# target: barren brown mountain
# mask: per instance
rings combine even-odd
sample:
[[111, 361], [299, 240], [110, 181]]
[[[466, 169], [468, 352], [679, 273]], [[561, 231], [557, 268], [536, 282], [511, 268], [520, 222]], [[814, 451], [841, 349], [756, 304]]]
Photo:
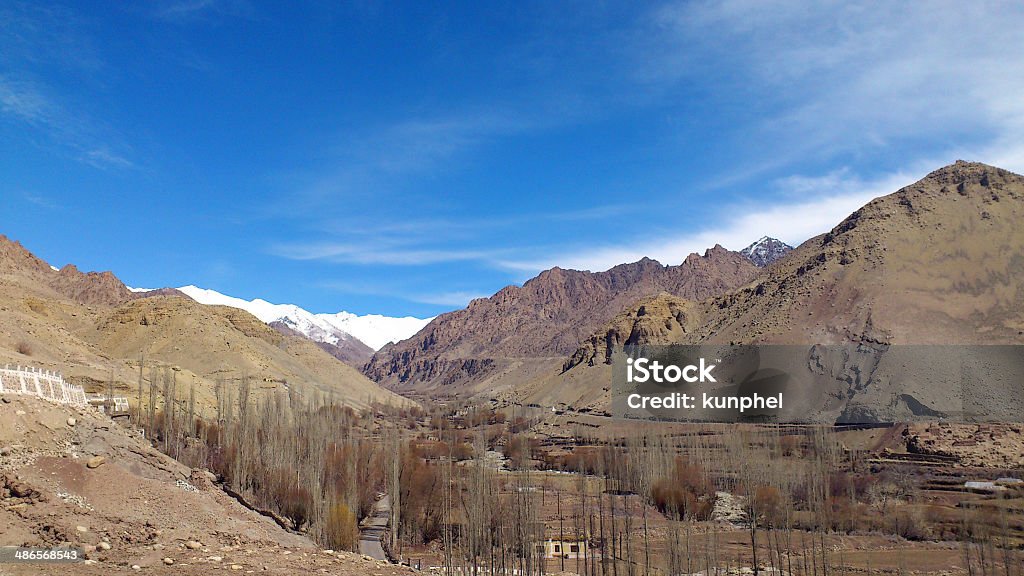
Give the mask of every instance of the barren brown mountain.
[[626, 344], [705, 343], [757, 343], [828, 344], [850, 342], [905, 344], [969, 344], [1024, 343], [1024, 177], [992, 166], [958, 161], [892, 194], [871, 201], [827, 233], [811, 239], [742, 288], [697, 303], [667, 294], [641, 300], [586, 339], [564, 365], [565, 372], [531, 388], [536, 397], [549, 397], [553, 390], [577, 389], [575, 397], [595, 399], [611, 380], [606, 364], [614, 347]]
[[48, 264], [32, 254], [19, 243], [0, 234], [0, 274], [18, 273], [52, 289], [59, 294], [78, 303], [88, 305], [116, 305], [132, 298], [132, 293], [110, 272], [80, 272], [75, 266], [70, 264], [57, 271]]
[[468, 384], [479, 391], [512, 386], [518, 381], [532, 377], [530, 371], [558, 365], [564, 356], [572, 352], [583, 338], [637, 299], [665, 291], [685, 298], [700, 299], [721, 293], [749, 281], [759, 270], [741, 254], [716, 246], [702, 255], [692, 254], [679, 266], [666, 266], [647, 258], [597, 273], [556, 268], [545, 271], [522, 286], [508, 286], [489, 298], [475, 300], [465, 309], [439, 316], [412, 338], [378, 351], [363, 370], [374, 380], [396, 390], [448, 392]]
[[69, 264], [57, 272], [17, 243], [0, 236], [0, 363], [22, 364], [60, 371], [70, 380], [94, 389], [112, 377], [119, 393], [135, 396], [139, 358], [144, 355], [147, 364], [177, 367], [183, 394], [194, 381], [200, 406], [212, 403], [216, 379], [249, 376], [257, 390], [303, 390], [333, 396], [351, 405], [365, 405], [368, 401], [401, 402], [405, 400], [379, 387], [356, 370], [335, 359], [306, 338], [281, 334], [241, 309], [201, 305], [173, 290], [133, 295], [112, 273], [82, 273]]

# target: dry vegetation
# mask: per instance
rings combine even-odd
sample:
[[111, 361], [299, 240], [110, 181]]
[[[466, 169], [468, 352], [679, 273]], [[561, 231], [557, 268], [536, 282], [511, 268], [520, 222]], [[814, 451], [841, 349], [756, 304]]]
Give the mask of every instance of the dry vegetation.
[[21, 341], [17, 343], [16, 349], [17, 353], [26, 356], [32, 356], [33, 350], [31, 344], [25, 341]]
[[[1024, 492], [1016, 486], [994, 494], [973, 494], [961, 488], [971, 472], [925, 466], [861, 446], [850, 449], [843, 443], [861, 437], [827, 428], [728, 426], [644, 427], [611, 435], [599, 428], [577, 427], [565, 438], [537, 435], [536, 421], [521, 411], [508, 413], [484, 407], [383, 408], [360, 414], [327, 401], [291, 394], [251, 398], [247, 379], [218, 385], [216, 418], [209, 422], [197, 417], [187, 400], [164, 402], [166, 409], [139, 411], [134, 417], [163, 450], [191, 466], [210, 468], [230, 491], [290, 529], [305, 532], [327, 548], [355, 550], [359, 521], [369, 515], [379, 494], [391, 495], [391, 529], [386, 543], [392, 557], [457, 573], [539, 574], [554, 571], [609, 575], [719, 573], [744, 566], [756, 572], [813, 575], [857, 571], [932, 570], [944, 562], [952, 573], [1024, 575]], [[172, 371], [162, 371], [152, 379], [150, 407], [177, 396]], [[542, 544], [549, 539], [578, 542], [579, 555], [545, 558]], [[865, 437], [872, 443], [894, 435], [879, 431]], [[1008, 472], [988, 469], [976, 474], [993, 478]]]
[[208, 421], [196, 416], [193, 386], [186, 402], [180, 399], [174, 370], [156, 369], [150, 380], [146, 409], [134, 411], [132, 418], [161, 450], [192, 467], [210, 469], [223, 483], [225, 489], [251, 507], [273, 517], [285, 529], [307, 533], [326, 548], [355, 551], [358, 540], [357, 521], [370, 513], [378, 491], [382, 488], [381, 449], [357, 423], [361, 418], [351, 408], [342, 407], [323, 397], [306, 398], [296, 393], [252, 397], [250, 380], [245, 377], [216, 384], [216, 415]]

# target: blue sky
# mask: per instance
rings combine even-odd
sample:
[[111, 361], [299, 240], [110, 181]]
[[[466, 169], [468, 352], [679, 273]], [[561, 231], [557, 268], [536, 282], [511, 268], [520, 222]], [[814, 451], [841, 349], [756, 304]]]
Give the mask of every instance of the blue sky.
[[114, 271], [130, 286], [200, 285], [235, 296], [298, 304], [313, 311], [431, 316], [525, 279], [552, 265], [597, 270], [647, 255], [669, 264], [717, 243], [737, 250], [766, 233], [795, 244], [827, 229], [869, 198], [894, 190], [959, 157], [1024, 171], [1024, 9], [1013, 3], [991, 3], [723, 2], [263, 3], [240, 0], [187, 0], [147, 3], [81, 2], [49, 6], [0, 0], [0, 229], [53, 264]]

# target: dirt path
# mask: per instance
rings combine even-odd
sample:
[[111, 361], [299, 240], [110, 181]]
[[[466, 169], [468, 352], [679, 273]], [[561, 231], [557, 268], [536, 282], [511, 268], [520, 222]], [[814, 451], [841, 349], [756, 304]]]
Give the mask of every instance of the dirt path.
[[377, 560], [388, 561], [382, 542], [389, 520], [391, 510], [390, 503], [390, 496], [386, 495], [375, 504], [373, 514], [362, 523], [360, 537], [360, 552]]

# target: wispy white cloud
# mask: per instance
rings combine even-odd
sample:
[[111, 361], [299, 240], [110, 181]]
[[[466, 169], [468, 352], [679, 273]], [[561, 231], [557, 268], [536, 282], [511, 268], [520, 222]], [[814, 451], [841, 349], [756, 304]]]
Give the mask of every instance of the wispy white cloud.
[[465, 249], [383, 247], [370, 244], [317, 243], [313, 244], [290, 244], [271, 247], [271, 253], [294, 260], [318, 260], [336, 263], [353, 264], [409, 266], [412, 265], [425, 265], [449, 262], [488, 260], [508, 251], [489, 251]]
[[54, 123], [58, 114], [58, 109], [48, 98], [44, 97], [36, 87], [30, 83], [11, 79], [0, 74], [0, 112], [33, 125], [48, 125]]
[[97, 168], [130, 168], [134, 166], [132, 162], [123, 156], [113, 152], [106, 146], [99, 147], [90, 149], [83, 152], [81, 159]]
[[790, 177], [778, 180], [775, 184], [785, 201], [760, 204], [753, 202], [722, 207], [716, 215], [714, 224], [675, 235], [643, 238], [632, 242], [553, 250], [539, 258], [501, 261], [502, 266], [532, 274], [554, 266], [593, 271], [605, 270], [620, 263], [636, 261], [644, 257], [650, 257], [664, 264], [679, 264], [691, 253], [700, 253], [718, 243], [731, 250], [740, 250], [765, 234], [795, 245], [830, 229], [851, 213], [872, 199], [892, 192], [912, 182], [918, 177], [902, 173], [889, 174], [870, 181], [863, 181], [843, 170], [818, 177]]
[[185, 22], [214, 15], [251, 19], [255, 17], [256, 11], [252, 3], [246, 0], [173, 0], [157, 3], [153, 15], [160, 20]]
[[[108, 142], [117, 138], [107, 134], [110, 130], [102, 127], [90, 120], [86, 114], [68, 110], [44, 92], [43, 88], [35, 83], [14, 79], [0, 74], [0, 117], [28, 126], [45, 137], [47, 142], [61, 149], [80, 161], [100, 169], [127, 169], [136, 166], [124, 153], [114, 152], [114, 145]], [[117, 148], [126, 148], [122, 144]]]
[[[590, 241], [580, 247], [565, 244], [530, 246], [513, 243], [498, 248], [484, 249], [463, 249], [469, 242], [454, 242], [446, 247], [425, 247], [426, 243], [444, 234], [445, 222], [409, 222], [384, 225], [389, 234], [380, 236], [372, 234], [352, 243], [285, 244], [272, 247], [272, 252], [286, 258], [348, 264], [406, 266], [459, 262], [475, 262], [521, 275], [534, 274], [554, 266], [593, 271], [604, 270], [618, 264], [650, 257], [666, 264], [677, 264], [694, 252], [700, 253], [717, 243], [737, 251], [764, 235], [774, 236], [794, 245], [830, 229], [855, 210], [874, 198], [894, 191], [914, 181], [923, 172], [897, 172], [866, 181], [845, 168], [818, 177], [794, 176], [777, 179], [773, 185], [775, 198], [764, 202], [749, 201], [720, 207], [712, 216], [713, 224], [680, 234], [666, 235], [654, 229], [639, 232], [633, 241], [597, 243]], [[419, 302], [446, 304], [466, 297], [470, 292], [453, 292], [415, 299]], [[473, 232], [483, 234], [493, 224], [484, 219], [475, 223]], [[549, 214], [538, 217], [535, 223], [558, 216]], [[917, 168], [938, 165], [922, 162]], [[609, 216], [620, 214], [609, 210]], [[606, 221], [598, 224], [607, 228]], [[414, 299], [403, 293], [403, 298]]]
[[[614, 225], [614, 219], [632, 211], [625, 207], [597, 208], [563, 214], [552, 213], [492, 220], [484, 218], [470, 222], [448, 222], [444, 220], [395, 222], [364, 228], [356, 241], [275, 245], [271, 250], [275, 255], [296, 260], [315, 260], [344, 264], [407, 266], [470, 262], [505, 270], [522, 279], [554, 266], [596, 271], [649, 256], [665, 264], [679, 264], [691, 253], [700, 253], [718, 243], [731, 250], [739, 250], [766, 234], [795, 245], [830, 229], [851, 213], [876, 197], [891, 193], [911, 183], [932, 169], [956, 159], [952, 157], [922, 159], [903, 170], [865, 179], [846, 167], [818, 176], [792, 175], [774, 180], [765, 198], [753, 198], [720, 206], [710, 214], [707, 225], [676, 234], [666, 234], [659, 226], [634, 232], [633, 239], [600, 243], [589, 238], [579, 246], [570, 243], [525, 245], [517, 237], [496, 248], [480, 249], [462, 248], [502, 226], [521, 226], [577, 218], [595, 218], [595, 226], [605, 230]], [[394, 295], [413, 301], [445, 305], [479, 296], [476, 292], [457, 292], [414, 296], [407, 292]], [[1024, 161], [1024, 146], [1016, 158]], [[447, 241], [441, 248], [431, 243]]]
[[448, 160], [456, 154], [477, 146], [494, 137], [515, 132], [523, 128], [523, 122], [500, 113], [491, 112], [429, 119], [418, 119], [399, 123], [387, 128], [381, 134], [353, 143], [355, 148], [347, 151], [357, 163], [387, 172], [406, 172], [435, 167], [437, 162]]
[[[451, 262], [475, 262], [504, 268], [503, 261], [524, 250], [533, 250], [522, 245], [522, 229], [540, 225], [554, 225], [575, 222], [608, 222], [636, 211], [636, 206], [613, 204], [572, 210], [526, 213], [468, 218], [398, 219], [381, 222], [346, 220], [331, 221], [322, 226], [327, 240], [312, 242], [282, 242], [269, 246], [269, 252], [277, 256], [299, 261], [322, 261], [343, 264], [405, 266], [418, 266]], [[511, 231], [512, 240], [503, 243], [494, 237]]]
[[105, 122], [99, 120], [66, 92], [55, 88], [57, 83], [45, 79], [44, 71], [57, 72], [64, 81], [101, 84], [109, 71], [93, 44], [87, 25], [74, 11], [60, 6], [13, 2], [0, 7], [0, 120], [30, 128], [34, 134], [33, 142], [100, 169], [126, 169], [134, 166], [120, 134]]
[[841, 153], [861, 153], [911, 141], [933, 148], [952, 141], [961, 145], [993, 142], [1009, 134], [1020, 136], [1024, 121], [1024, 52], [1007, 48], [1024, 45], [1024, 4], [996, 1], [971, 3], [828, 2], [725, 0], [668, 3], [652, 13], [636, 50], [645, 57], [638, 66], [640, 80], [655, 86], [672, 86], [699, 77], [722, 92], [730, 86], [761, 101], [762, 119], [749, 128], [754, 141], [774, 141], [772, 156], [793, 159]]
[[22, 195], [27, 202], [44, 209], [51, 210], [59, 209], [61, 206], [46, 196], [27, 192]]
[[291, 191], [286, 195], [289, 206], [318, 211], [343, 199], [381, 197], [398, 188], [410, 179], [425, 174], [435, 175], [456, 169], [473, 153], [501, 138], [516, 134], [528, 129], [532, 122], [526, 114], [515, 114], [499, 111], [481, 111], [414, 118], [390, 123], [357, 133], [340, 134], [337, 143], [323, 150], [316, 164], [284, 178]]
[[106, 67], [89, 35], [83, 32], [89, 25], [70, 8], [53, 3], [33, 2], [21, 2], [14, 0], [0, 5], [0, 65], [9, 71], [51, 63], [66, 71], [95, 74], [106, 71]]
[[529, 225], [592, 221], [596, 222], [612, 220], [639, 211], [638, 205], [617, 203], [573, 209], [525, 212], [512, 214], [476, 215], [471, 218], [442, 217], [409, 219], [399, 218], [375, 222], [352, 218], [331, 219], [322, 224], [321, 229], [327, 234], [347, 236], [359, 236], [373, 239], [388, 238], [395, 241], [416, 243], [443, 239], [462, 238], [493, 234], [497, 230], [518, 228]]
[[370, 294], [380, 297], [389, 297], [417, 303], [448, 307], [454, 309], [464, 307], [471, 301], [478, 298], [484, 298], [490, 295], [480, 291], [466, 290], [455, 290], [434, 292], [412, 289], [407, 285], [399, 284], [390, 284], [343, 281], [328, 281], [317, 284], [322, 288], [347, 294]]

